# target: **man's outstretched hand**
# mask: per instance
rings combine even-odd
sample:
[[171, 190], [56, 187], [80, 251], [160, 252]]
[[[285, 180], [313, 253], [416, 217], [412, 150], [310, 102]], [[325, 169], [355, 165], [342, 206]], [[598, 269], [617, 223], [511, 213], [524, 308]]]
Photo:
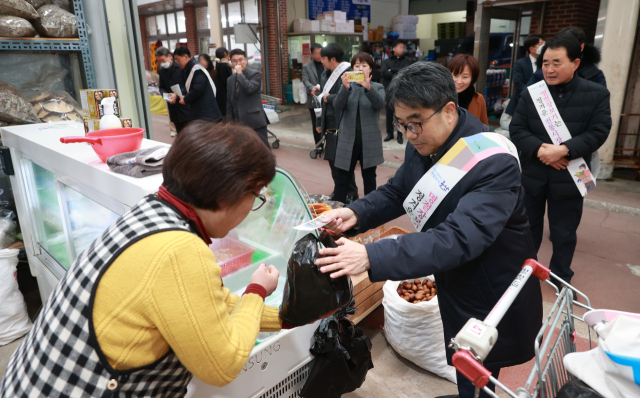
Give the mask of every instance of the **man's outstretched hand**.
[[328, 212], [323, 215], [325, 221], [330, 221], [324, 228], [336, 234], [343, 233], [357, 226], [358, 224], [358, 219], [354, 211], [346, 208], [338, 208]]

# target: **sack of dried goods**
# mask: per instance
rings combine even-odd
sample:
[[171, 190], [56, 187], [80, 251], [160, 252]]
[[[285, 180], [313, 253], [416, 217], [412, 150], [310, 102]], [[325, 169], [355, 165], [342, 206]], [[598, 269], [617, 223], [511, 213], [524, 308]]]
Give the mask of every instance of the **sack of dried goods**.
[[0, 81], [0, 120], [15, 124], [23, 124], [38, 123], [40, 122], [33, 107], [29, 102], [17, 88], [9, 84]]
[[7, 15], [0, 15], [0, 37], [33, 37], [36, 35], [36, 31], [29, 21], [23, 18]]
[[41, 17], [33, 22], [40, 35], [45, 37], [66, 38], [74, 38], [78, 37], [77, 24], [75, 15], [60, 8], [54, 5], [44, 5], [38, 9], [39, 16]]
[[27, 19], [31, 20], [39, 18], [39, 15], [35, 8], [24, 0], [2, 0], [0, 3], [0, 15], [9, 15]]
[[29, 102], [33, 105], [34, 110], [40, 119], [44, 122], [72, 121], [83, 122], [83, 118], [80, 105], [66, 92], [62, 91], [44, 91], [29, 98]]
[[443, 329], [437, 298], [437, 287], [432, 276], [413, 280], [401, 281], [387, 281], [383, 287], [384, 294], [383, 301], [385, 325], [385, 337], [388, 342], [398, 354], [425, 369], [455, 383], [456, 379], [455, 367], [447, 365]]

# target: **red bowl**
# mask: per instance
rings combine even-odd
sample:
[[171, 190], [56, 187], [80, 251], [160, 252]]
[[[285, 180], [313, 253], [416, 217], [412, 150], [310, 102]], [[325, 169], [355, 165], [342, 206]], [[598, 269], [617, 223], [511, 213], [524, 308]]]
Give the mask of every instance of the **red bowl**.
[[90, 143], [93, 149], [101, 160], [106, 163], [106, 158], [119, 154], [135, 151], [140, 149], [145, 130], [141, 128], [120, 128], [114, 129], [99, 130], [88, 133], [85, 137], [80, 136], [64, 137], [60, 138], [61, 143]]

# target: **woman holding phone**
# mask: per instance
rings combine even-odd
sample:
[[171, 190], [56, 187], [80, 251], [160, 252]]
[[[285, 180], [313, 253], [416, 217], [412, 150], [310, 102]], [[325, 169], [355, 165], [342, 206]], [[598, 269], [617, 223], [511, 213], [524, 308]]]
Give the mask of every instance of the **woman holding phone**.
[[362, 52], [355, 55], [351, 61], [352, 71], [364, 73], [364, 79], [357, 81], [352, 80], [353, 73], [348, 72], [342, 75], [342, 86], [333, 104], [337, 114], [342, 114], [339, 130], [335, 164], [337, 175], [334, 192], [334, 200], [345, 203], [350, 183], [350, 177], [353, 173], [359, 160], [361, 166], [365, 195], [376, 189], [376, 166], [384, 162], [379, 121], [380, 112], [384, 107], [385, 90], [383, 84], [371, 82], [371, 78], [374, 62], [370, 54]]

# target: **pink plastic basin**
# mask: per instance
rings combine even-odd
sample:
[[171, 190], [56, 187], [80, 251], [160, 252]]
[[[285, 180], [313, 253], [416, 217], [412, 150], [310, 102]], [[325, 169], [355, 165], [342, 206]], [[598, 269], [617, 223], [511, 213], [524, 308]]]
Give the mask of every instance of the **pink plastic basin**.
[[107, 158], [119, 154], [135, 151], [140, 149], [145, 129], [139, 128], [121, 128], [115, 129], [98, 130], [87, 134], [83, 137], [79, 136], [63, 137], [59, 139], [63, 143], [81, 143], [85, 142], [90, 143], [93, 149], [100, 159], [105, 163]]
[[216, 240], [209, 246], [213, 252], [217, 263], [221, 269], [221, 276], [223, 277], [251, 265], [252, 254], [255, 252], [255, 248], [244, 244], [231, 238], [226, 237], [221, 239]]

